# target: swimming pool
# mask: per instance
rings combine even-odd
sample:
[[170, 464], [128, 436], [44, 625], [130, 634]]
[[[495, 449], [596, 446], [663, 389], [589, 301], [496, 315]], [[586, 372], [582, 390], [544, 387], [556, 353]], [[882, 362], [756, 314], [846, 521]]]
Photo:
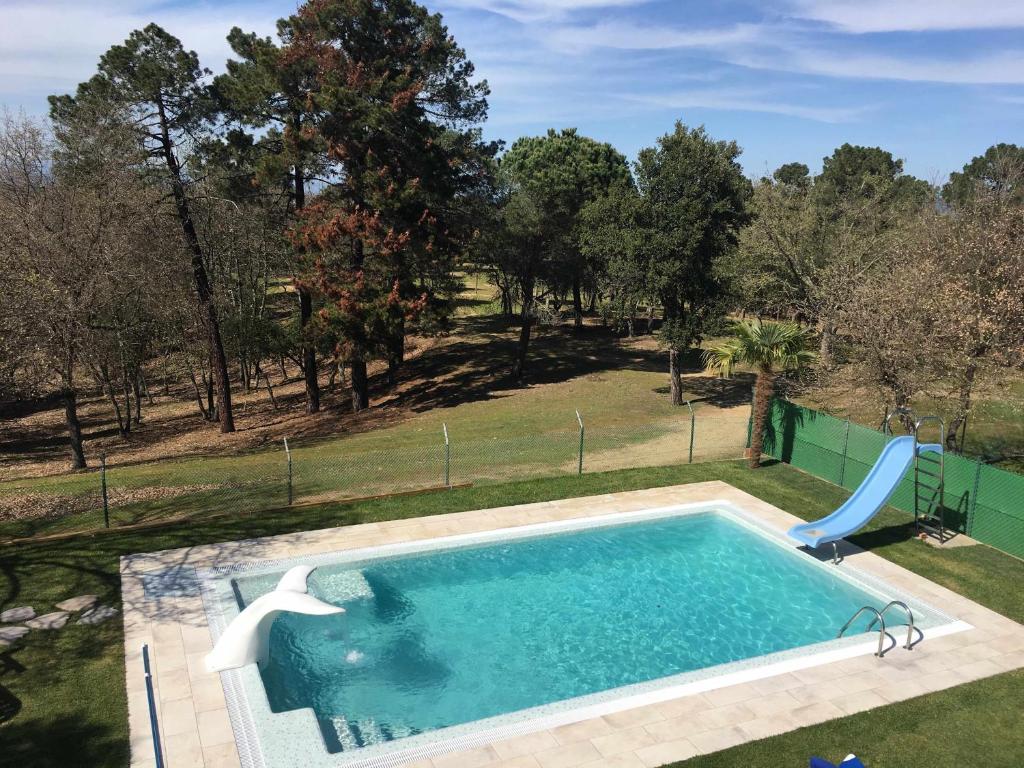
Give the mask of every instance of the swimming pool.
[[[785, 544], [734, 508], [704, 505], [635, 512], [307, 558], [301, 562], [320, 565], [308, 581], [311, 594], [346, 608], [344, 615], [323, 617], [283, 614], [271, 630], [269, 662], [224, 676], [238, 718], [260, 733], [249, 756], [251, 764], [279, 764], [271, 755], [302, 752], [302, 765], [386, 764], [401, 751], [470, 744], [475, 733], [513, 733], [541, 722], [570, 721], [587, 710], [723, 675], [739, 674], [821, 651], [863, 647], [864, 636], [835, 641], [836, 632], [859, 607], [901, 598], [913, 607], [917, 626], [929, 630], [952, 621], [940, 612], [846, 568], [827, 566]], [[228, 574], [206, 574], [207, 609], [222, 623], [272, 588], [291, 562], [259, 563]]]

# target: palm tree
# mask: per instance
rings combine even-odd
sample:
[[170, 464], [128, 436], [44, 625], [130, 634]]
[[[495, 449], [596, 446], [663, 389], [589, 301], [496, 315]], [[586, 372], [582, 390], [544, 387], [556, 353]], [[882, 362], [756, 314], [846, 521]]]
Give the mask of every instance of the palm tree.
[[729, 377], [737, 365], [749, 365], [757, 370], [754, 392], [753, 425], [750, 448], [747, 454], [750, 468], [759, 468], [765, 425], [774, 391], [776, 375], [781, 371], [796, 370], [804, 367], [817, 357], [808, 348], [812, 335], [811, 331], [791, 322], [782, 322], [754, 320], [734, 322], [731, 327], [732, 338], [704, 351], [703, 356], [706, 371]]

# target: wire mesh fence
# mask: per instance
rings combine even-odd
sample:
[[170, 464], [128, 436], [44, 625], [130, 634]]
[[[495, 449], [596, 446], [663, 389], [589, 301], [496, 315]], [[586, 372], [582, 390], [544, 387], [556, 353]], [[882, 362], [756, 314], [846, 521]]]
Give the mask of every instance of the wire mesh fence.
[[15, 538], [229, 515], [246, 515], [273, 510], [457, 485], [496, 483], [522, 479], [578, 475], [584, 473], [740, 458], [746, 445], [747, 408], [721, 409], [698, 404], [678, 409], [678, 417], [638, 424], [616, 422], [587, 425], [586, 414], [566, 414], [565, 427], [539, 432], [519, 432], [513, 423], [493, 434], [464, 435], [443, 425], [433, 433], [400, 440], [353, 443], [344, 439], [305, 444], [283, 443], [274, 449], [233, 456], [192, 458], [103, 468], [79, 474], [0, 485], [0, 538]]
[[[862, 482], [890, 439], [881, 432], [785, 401], [777, 400], [773, 402], [770, 422], [765, 433], [764, 452], [820, 478], [853, 490]], [[944, 462], [944, 487], [943, 514], [946, 527], [1019, 557], [1024, 556], [1024, 477], [962, 456], [946, 455]], [[911, 467], [889, 501], [890, 506], [911, 513], [914, 509], [915, 487]], [[922, 433], [922, 441], [938, 440], [938, 435], [931, 437]]]

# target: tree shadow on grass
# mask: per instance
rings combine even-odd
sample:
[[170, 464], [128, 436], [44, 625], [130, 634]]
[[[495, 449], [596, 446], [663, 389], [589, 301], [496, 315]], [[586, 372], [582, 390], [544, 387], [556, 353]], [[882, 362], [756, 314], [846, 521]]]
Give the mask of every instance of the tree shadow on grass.
[[0, 751], [0, 768], [68, 768], [72, 766], [88, 766], [92, 768], [122, 766], [128, 763], [127, 743], [122, 734], [117, 734], [85, 710], [67, 716], [56, 718], [20, 717], [4, 724], [1, 731], [3, 747]]
[[[599, 326], [585, 326], [577, 332], [566, 326], [542, 328], [531, 343], [523, 383], [516, 382], [509, 373], [516, 346], [514, 328], [504, 332], [487, 331], [444, 346], [411, 361], [402, 377], [414, 383], [403, 387], [398, 395], [402, 404], [418, 412], [500, 397], [523, 386], [559, 383], [578, 377], [616, 370], [667, 372], [667, 363], [662, 352], [625, 343], [609, 330]], [[463, 319], [463, 323], [496, 323], [493, 316]]]

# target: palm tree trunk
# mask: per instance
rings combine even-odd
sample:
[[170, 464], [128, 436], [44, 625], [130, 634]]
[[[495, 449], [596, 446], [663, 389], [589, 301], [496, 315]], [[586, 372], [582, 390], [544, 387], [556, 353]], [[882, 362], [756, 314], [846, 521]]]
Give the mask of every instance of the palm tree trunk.
[[748, 450], [747, 454], [750, 469], [759, 468], [763, 449], [765, 426], [768, 420], [775, 383], [775, 375], [770, 371], [760, 370], [756, 378], [754, 392], [753, 419], [751, 446]]

